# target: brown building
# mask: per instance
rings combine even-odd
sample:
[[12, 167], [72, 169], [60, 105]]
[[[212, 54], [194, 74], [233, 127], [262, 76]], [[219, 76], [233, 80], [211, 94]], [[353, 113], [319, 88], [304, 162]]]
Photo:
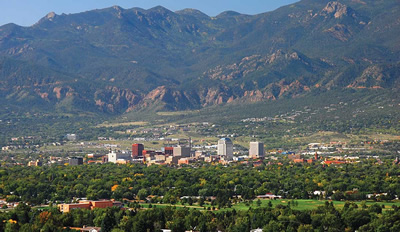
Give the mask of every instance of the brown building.
[[98, 208], [103, 208], [112, 207], [113, 205], [113, 201], [109, 200], [110, 201], [93, 201], [89, 202], [91, 203], [91, 209]]
[[167, 155], [173, 155], [173, 149], [175, 148], [171, 147], [164, 147], [164, 153]]
[[132, 158], [142, 157], [141, 156], [143, 155], [144, 145], [142, 144], [133, 144], [132, 147]]
[[67, 213], [71, 211], [73, 209], [90, 209], [91, 204], [90, 203], [90, 202], [86, 203], [70, 204], [62, 204], [58, 205], [60, 212]]
[[153, 155], [154, 156], [155, 155], [155, 151], [151, 150], [143, 150], [142, 153], [143, 156], [147, 155], [151, 155], [149, 156]]
[[182, 158], [178, 160], [178, 165], [188, 165], [195, 162], [195, 159], [191, 158]]
[[293, 159], [293, 162], [296, 163], [304, 163], [305, 161], [306, 160], [301, 158], [299, 159]]
[[109, 200], [104, 200], [106, 201], [80, 201], [79, 203], [71, 204], [62, 204], [58, 205], [60, 212], [67, 213], [74, 209], [87, 209], [91, 210], [95, 208], [103, 208], [112, 207], [113, 205], [113, 201]]
[[178, 162], [181, 157], [175, 156], [169, 156], [168, 158], [167, 156], [165, 163], [168, 164], [172, 165], [173, 164], [178, 164]]
[[300, 159], [304, 158], [299, 154], [289, 154], [288, 157], [288, 159], [293, 160]]

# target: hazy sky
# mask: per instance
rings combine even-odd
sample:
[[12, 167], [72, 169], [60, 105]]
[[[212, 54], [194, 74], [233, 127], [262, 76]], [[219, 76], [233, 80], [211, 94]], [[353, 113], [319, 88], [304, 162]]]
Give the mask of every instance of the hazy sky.
[[0, 0], [0, 25], [6, 24], [11, 22], [23, 26], [29, 26], [35, 23], [48, 13], [53, 11], [58, 14], [65, 13], [77, 13], [89, 10], [110, 7], [114, 5], [118, 5], [124, 8], [140, 7], [146, 9], [159, 5], [163, 6], [173, 11], [180, 10], [186, 8], [195, 8], [211, 16], [214, 16], [226, 10], [232, 10], [246, 14], [254, 14], [261, 13], [273, 10], [281, 6], [297, 2], [297, 0], [113, 0], [115, 1], [107, 0]]

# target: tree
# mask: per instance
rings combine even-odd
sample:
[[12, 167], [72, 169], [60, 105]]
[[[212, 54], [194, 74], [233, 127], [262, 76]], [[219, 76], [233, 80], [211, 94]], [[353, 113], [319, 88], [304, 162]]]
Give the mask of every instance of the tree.
[[140, 200], [145, 200], [147, 198], [148, 194], [147, 190], [145, 189], [140, 189], [137, 195]]
[[263, 229], [263, 231], [270, 232], [272, 232], [285, 231], [285, 227], [284, 226], [281, 222], [275, 221], [270, 221], [268, 225], [266, 225]]
[[261, 200], [259, 198], [256, 203], [259, 208], [262, 204]]
[[17, 223], [15, 222], [8, 222], [7, 221], [6, 226], [4, 231], [7, 232], [19, 232], [19, 227]]
[[101, 223], [102, 232], [111, 232], [115, 224], [115, 222], [112, 213], [111, 209], [107, 209], [104, 217]]
[[374, 204], [370, 206], [368, 210], [369, 212], [378, 213], [376, 214], [381, 214], [382, 212], [382, 208], [381, 206], [377, 204]]
[[273, 205], [271, 200], [269, 200], [268, 203], [268, 207], [272, 208]]
[[303, 225], [303, 224], [299, 226], [297, 231], [300, 232], [306, 232], [313, 231], [313, 229], [312, 225]]

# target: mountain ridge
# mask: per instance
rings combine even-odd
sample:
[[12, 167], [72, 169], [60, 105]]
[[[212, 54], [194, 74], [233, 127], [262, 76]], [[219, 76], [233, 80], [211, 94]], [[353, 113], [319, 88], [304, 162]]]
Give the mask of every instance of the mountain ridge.
[[355, 1], [351, 0], [329, 1], [304, 0], [270, 12], [254, 15], [248, 15], [227, 11], [213, 18], [193, 8], [174, 12], [160, 6], [146, 10], [139, 8], [124, 9], [118, 6], [69, 15], [49, 13], [30, 28], [9, 24], [0, 27], [0, 57], [8, 62], [0, 62], [0, 88], [4, 90], [0, 97], [19, 104], [46, 104], [51, 111], [67, 104], [63, 109], [76, 109], [115, 114], [139, 110], [157, 105], [164, 110], [176, 110], [195, 109], [214, 105], [239, 102], [271, 101], [280, 98], [300, 97], [309, 92], [341, 88], [398, 89], [400, 64], [400, 7], [395, 0], [383, 1]]

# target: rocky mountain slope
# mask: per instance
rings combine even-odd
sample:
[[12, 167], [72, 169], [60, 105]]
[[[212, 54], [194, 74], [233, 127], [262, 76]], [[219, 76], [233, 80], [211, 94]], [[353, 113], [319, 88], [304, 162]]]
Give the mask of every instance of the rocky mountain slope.
[[0, 27], [0, 100], [5, 104], [24, 107], [31, 106], [46, 110], [103, 112], [117, 114], [151, 107], [163, 110], [179, 110], [197, 108], [225, 103], [267, 101], [283, 98], [301, 97], [312, 92], [353, 88], [398, 90], [400, 85], [400, 5], [398, 0], [343, 0], [337, 1], [303, 0], [298, 3], [283, 7], [271, 12], [252, 16], [231, 12], [224, 12], [213, 18], [193, 9], [174, 12], [159, 6], [148, 10], [137, 8], [123, 9], [118, 6], [69, 15], [50, 13], [30, 28], [10, 24]]

